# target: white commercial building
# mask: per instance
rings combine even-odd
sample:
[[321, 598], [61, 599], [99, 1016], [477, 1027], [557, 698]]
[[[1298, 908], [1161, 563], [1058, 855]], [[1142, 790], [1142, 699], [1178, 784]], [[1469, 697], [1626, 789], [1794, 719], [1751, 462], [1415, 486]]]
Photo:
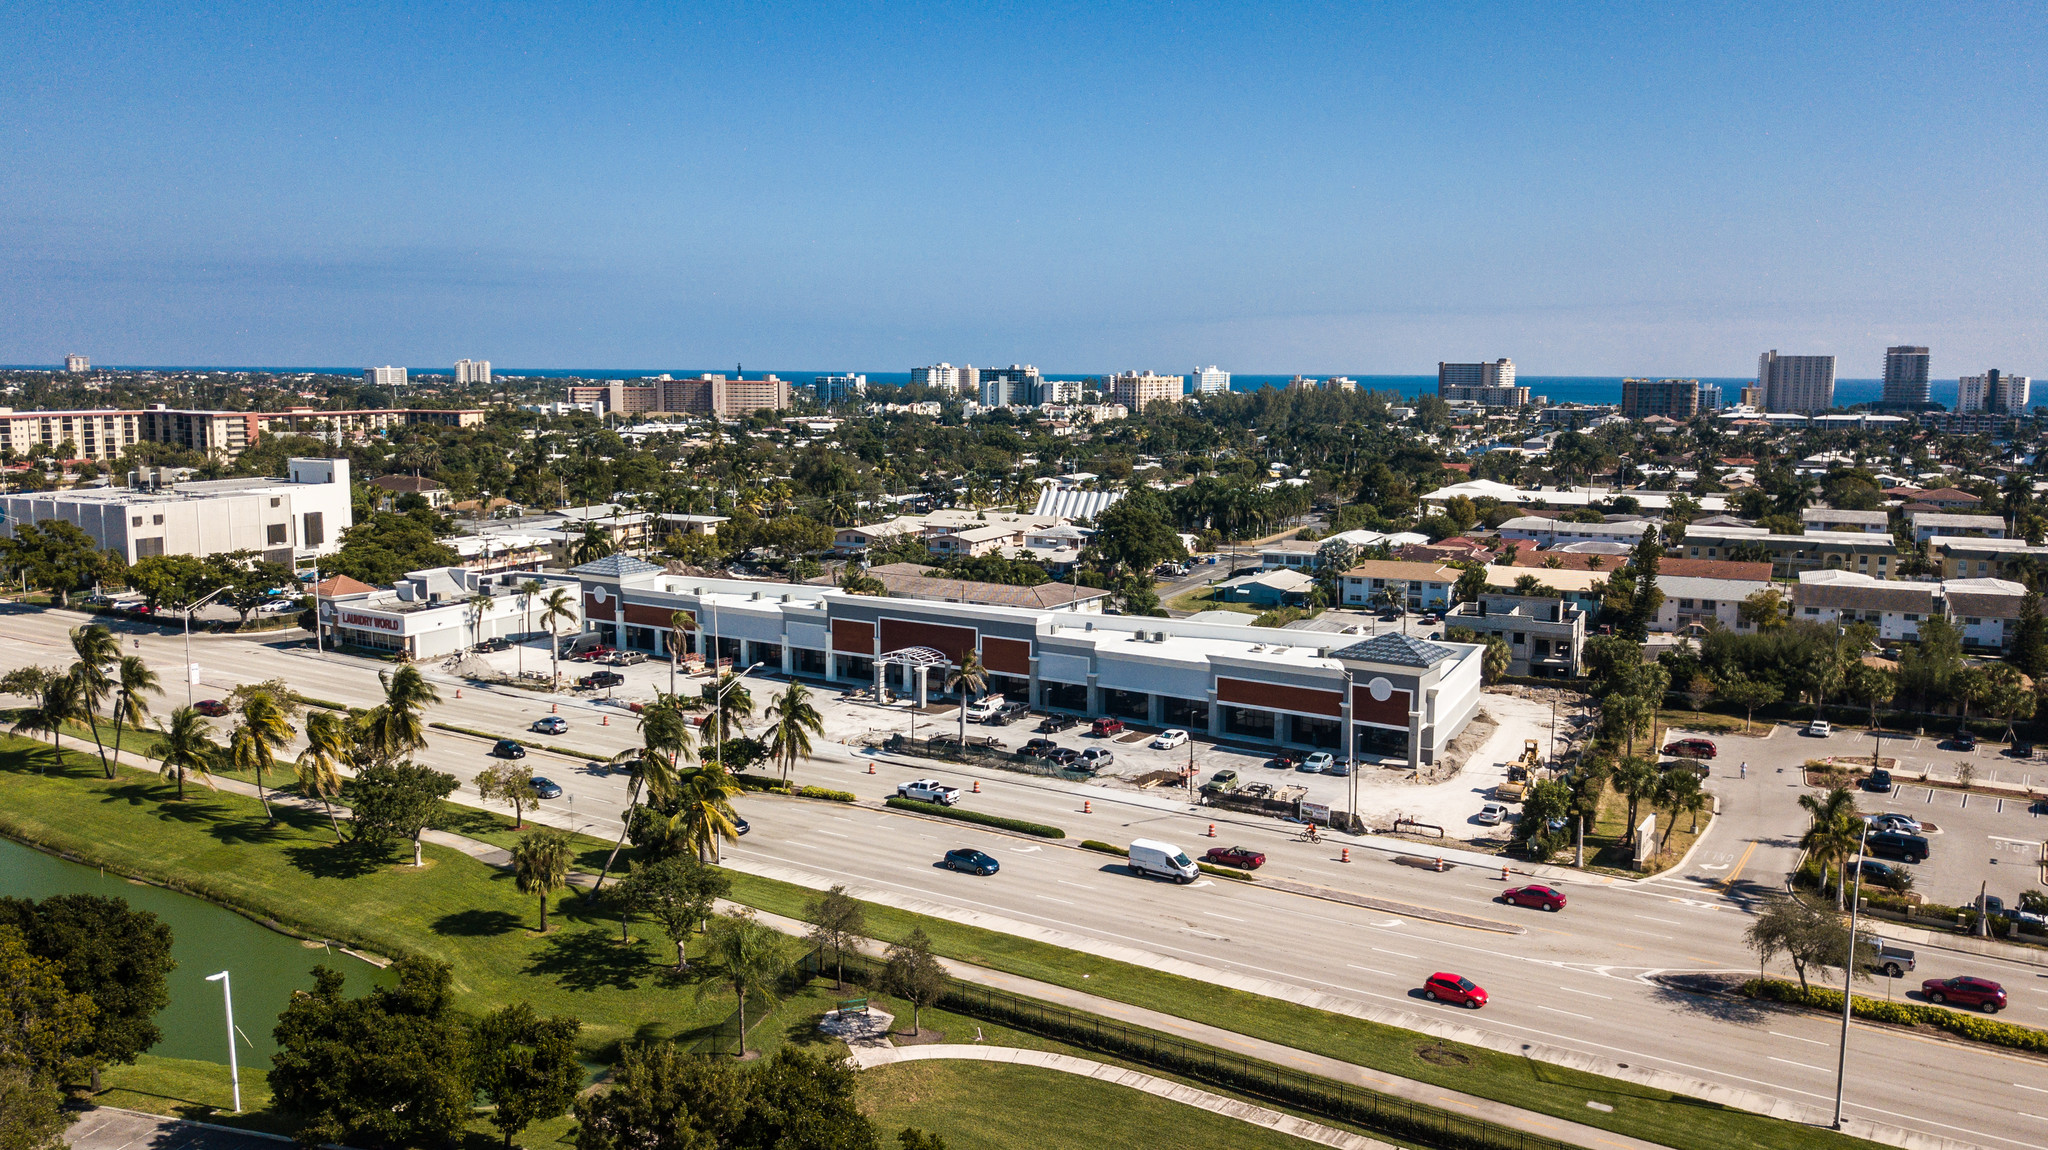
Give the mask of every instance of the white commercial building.
[[1594, 523], [1574, 522], [1537, 516], [1525, 516], [1504, 521], [1498, 528], [1502, 540], [1513, 542], [1533, 542], [1543, 549], [1576, 542], [1598, 541], [1633, 546], [1650, 527], [1658, 526], [1654, 520], [1639, 519]]
[[348, 459], [293, 458], [288, 461], [288, 477], [172, 482], [153, 472], [133, 473], [137, 485], [3, 496], [7, 525], [61, 519], [82, 528], [102, 548], [120, 553], [129, 564], [150, 556], [173, 554], [202, 556], [246, 550], [287, 566], [311, 561], [338, 548], [341, 536], [353, 523]]
[[366, 384], [376, 388], [396, 388], [407, 384], [407, 369], [402, 367], [387, 366], [364, 369], [363, 376]]
[[2030, 377], [2010, 374], [1992, 368], [1982, 375], [1960, 377], [1956, 413], [1980, 412], [2019, 415], [2027, 411], [2030, 393]]
[[928, 388], [952, 395], [962, 394], [961, 370], [948, 362], [935, 365], [913, 368], [910, 373], [910, 385]]
[[[546, 591], [566, 587], [576, 618], [555, 623], [555, 633], [566, 639], [582, 631], [580, 583], [573, 578], [534, 572], [490, 576], [458, 566], [410, 572], [393, 586], [321, 599], [320, 611], [325, 639], [340, 645], [395, 652], [413, 660], [439, 658], [465, 651], [494, 638], [518, 642], [545, 639], [549, 632], [536, 624]], [[543, 583], [543, 590], [529, 599], [520, 595], [517, 587], [529, 580]], [[544, 657], [529, 670], [547, 671], [548, 664]]]
[[[478, 384], [489, 385], [492, 381], [490, 361], [474, 361], [467, 359], [460, 359], [454, 365], [454, 382], [458, 385]], [[404, 382], [402, 375], [399, 382]]]
[[69, 374], [80, 374], [89, 371], [90, 367], [88, 358], [82, 355], [70, 354], [65, 357], [65, 372]]
[[1213, 364], [1205, 368], [1197, 368], [1192, 370], [1189, 377], [1193, 382], [1193, 394], [1200, 395], [1227, 393], [1230, 389], [1231, 373], [1224, 371]]

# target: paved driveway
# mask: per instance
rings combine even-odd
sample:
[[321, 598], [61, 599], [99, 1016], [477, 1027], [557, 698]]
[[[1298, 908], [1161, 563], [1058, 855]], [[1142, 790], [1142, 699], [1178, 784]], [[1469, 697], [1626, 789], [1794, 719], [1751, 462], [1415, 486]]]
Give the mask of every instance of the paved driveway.
[[290, 1145], [290, 1139], [235, 1130], [217, 1126], [150, 1115], [122, 1109], [99, 1107], [87, 1112], [66, 1132], [66, 1142], [74, 1150], [275, 1150]]

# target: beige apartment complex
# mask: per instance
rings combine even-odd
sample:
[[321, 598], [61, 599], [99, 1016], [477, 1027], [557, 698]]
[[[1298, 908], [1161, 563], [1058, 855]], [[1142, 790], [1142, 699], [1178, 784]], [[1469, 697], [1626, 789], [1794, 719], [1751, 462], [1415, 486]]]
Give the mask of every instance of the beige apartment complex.
[[1158, 375], [1148, 370], [1143, 372], [1128, 372], [1111, 375], [1107, 380], [1107, 391], [1112, 401], [1123, 404], [1133, 413], [1139, 413], [1154, 402], [1180, 403], [1184, 393], [1184, 377], [1177, 375]]
[[618, 381], [589, 385], [573, 385], [568, 388], [568, 403], [599, 403], [605, 413], [628, 414], [665, 413], [714, 414], [723, 418], [740, 418], [759, 410], [780, 410], [790, 406], [791, 384], [772, 375], [757, 379], [729, 379], [722, 375], [707, 374], [685, 379], [658, 378], [631, 383]]
[[482, 410], [386, 409], [331, 412], [299, 407], [283, 413], [175, 409], [157, 404], [141, 410], [17, 411], [0, 407], [0, 448], [22, 456], [39, 443], [50, 454], [65, 458], [100, 461], [113, 461], [131, 446], [142, 443], [164, 444], [209, 455], [237, 456], [267, 434], [299, 433], [328, 438], [358, 438], [393, 427], [426, 424], [469, 427], [483, 423]]

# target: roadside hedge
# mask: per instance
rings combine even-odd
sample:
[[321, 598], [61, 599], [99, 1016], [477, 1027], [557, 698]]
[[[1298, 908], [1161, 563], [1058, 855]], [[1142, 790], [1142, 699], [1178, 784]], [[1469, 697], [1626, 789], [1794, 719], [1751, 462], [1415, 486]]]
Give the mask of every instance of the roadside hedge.
[[1079, 845], [1084, 849], [1092, 850], [1128, 858], [1128, 850], [1102, 841], [1089, 839], [1082, 841]]
[[433, 729], [443, 730], [489, 740], [496, 741], [504, 736], [469, 728], [438, 722], [431, 722], [427, 725]]
[[857, 797], [849, 792], [820, 787], [786, 783], [774, 776], [736, 772], [731, 776], [745, 791], [780, 794], [831, 801], [851, 803], [857, 801]]
[[884, 802], [888, 807], [983, 825], [1046, 838], [1065, 839], [1065, 832], [1059, 828], [975, 811], [965, 810], [898, 797], [890, 797]]
[[[1926, 1025], [1968, 1040], [2040, 1054], [2048, 1054], [2048, 1032], [2037, 1030], [1941, 1006], [1878, 1000], [1859, 995], [1852, 998], [1852, 1013], [1859, 1018], [1900, 1025]], [[1795, 983], [1777, 979], [1751, 980], [1744, 984], [1740, 992], [1750, 997], [1840, 1013], [1842, 992], [1818, 987], [1801, 988]]]

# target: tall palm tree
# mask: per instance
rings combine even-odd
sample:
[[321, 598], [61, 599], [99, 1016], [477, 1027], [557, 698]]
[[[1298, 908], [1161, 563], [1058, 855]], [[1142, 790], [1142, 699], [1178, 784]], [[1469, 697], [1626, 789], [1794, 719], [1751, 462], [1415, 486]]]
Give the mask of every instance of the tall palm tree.
[[553, 689], [559, 690], [559, 636], [557, 630], [557, 622], [572, 623], [576, 620], [576, 609], [568, 591], [560, 586], [548, 590], [542, 600], [542, 627], [549, 632], [551, 638], [550, 649], [552, 674], [554, 679]]
[[808, 761], [812, 753], [811, 735], [823, 736], [822, 719], [803, 684], [793, 682], [767, 709], [770, 738], [768, 751], [770, 759], [780, 765], [782, 781], [786, 784], [792, 770], [799, 760]]
[[485, 591], [479, 591], [470, 601], [473, 646], [482, 642], [480, 631], [483, 621], [495, 605], [495, 597]]
[[679, 766], [695, 756], [684, 712], [700, 706], [699, 701], [661, 693], [652, 705], [643, 708], [640, 718], [643, 745], [613, 757], [614, 764], [631, 764], [636, 768], [629, 784], [629, 799], [620, 835], [591, 894], [600, 889], [622, 847], [643, 787], [659, 799], [667, 800], [675, 794]]
[[[57, 761], [61, 764], [61, 737], [64, 725], [79, 718], [83, 705], [80, 685], [75, 674], [54, 675], [45, 685], [36, 704], [20, 712], [13, 727], [15, 733], [26, 732], [46, 734], [51, 737]], [[39, 765], [38, 774], [45, 769]]]
[[681, 653], [685, 642], [684, 635], [695, 628], [695, 618], [691, 612], [680, 610], [672, 611], [669, 622], [670, 626], [666, 641], [671, 657], [670, 661], [669, 694], [674, 695], [676, 685], [675, 680]]
[[109, 672], [120, 660], [120, 643], [105, 625], [96, 623], [70, 630], [69, 636], [77, 661], [71, 670], [78, 683], [80, 710], [90, 730], [106, 776], [112, 778], [113, 772], [98, 731], [99, 712], [116, 685]]
[[744, 909], [733, 915], [716, 917], [706, 933], [709, 954], [717, 963], [721, 973], [718, 981], [701, 984], [699, 992], [700, 999], [719, 986], [734, 991], [738, 1002], [739, 1046], [735, 1056], [744, 1056], [746, 1044], [746, 1013], [749, 996], [769, 994], [789, 966], [785, 936], [775, 929], [756, 921], [752, 909]]
[[[538, 580], [528, 579], [518, 584], [517, 595], [520, 600], [525, 618], [523, 632], [530, 632], [532, 628], [532, 606], [534, 598], [543, 590], [545, 585]], [[523, 679], [523, 656], [524, 642], [518, 648], [518, 671]]]
[[736, 725], [743, 736], [745, 721], [754, 716], [755, 706], [748, 686], [733, 673], [727, 672], [718, 679], [702, 685], [696, 706], [687, 709], [708, 711], [701, 724], [708, 732], [714, 756], [722, 755], [725, 742], [730, 738], [732, 730]]
[[948, 674], [944, 687], [946, 691], [958, 690], [960, 695], [959, 718], [960, 744], [965, 747], [965, 734], [967, 703], [969, 694], [978, 695], [986, 690], [987, 676], [977, 651], [970, 650], [963, 655], [961, 663]]
[[116, 678], [117, 684], [113, 715], [115, 724], [112, 763], [107, 776], [112, 778], [117, 767], [125, 729], [142, 727], [151, 715], [147, 695], [164, 693], [158, 677], [139, 656], [130, 655], [121, 657]]
[[1810, 814], [1812, 822], [1799, 843], [1822, 865], [1823, 881], [1830, 862], [1838, 867], [1837, 895], [1838, 909], [1845, 905], [1846, 861], [1860, 843], [1861, 817], [1857, 812], [1853, 794], [1847, 787], [1835, 787], [1825, 795], [1806, 794], [1799, 797], [1799, 806]]
[[368, 745], [379, 759], [388, 762], [424, 748], [427, 744], [421, 714], [425, 707], [441, 702], [438, 691], [412, 665], [404, 665], [393, 671], [379, 672], [385, 691], [385, 701], [363, 716]]
[[516, 884], [521, 893], [538, 895], [540, 907], [540, 933], [547, 933], [548, 896], [565, 885], [571, 857], [571, 844], [567, 835], [553, 828], [541, 828], [521, 839], [511, 852]]
[[340, 712], [315, 710], [307, 716], [306, 729], [307, 744], [295, 760], [301, 794], [319, 798], [328, 813], [338, 841], [342, 838], [332, 800], [339, 796], [341, 785], [339, 767], [349, 761], [354, 742], [348, 717]]
[[740, 793], [740, 787], [719, 762], [710, 761], [679, 777], [676, 793], [680, 801], [679, 809], [670, 822], [683, 828], [685, 842], [694, 850], [700, 860], [718, 863], [720, 842], [736, 842], [738, 836], [734, 813], [730, 804], [731, 798]]
[[603, 525], [594, 521], [589, 521], [584, 524], [582, 536], [570, 543], [568, 556], [574, 564], [586, 563], [610, 556], [616, 549], [611, 535]]
[[209, 771], [221, 750], [212, 740], [212, 726], [208, 719], [192, 707], [178, 707], [171, 713], [169, 725], [161, 728], [158, 750], [162, 774], [174, 774], [177, 780], [179, 801], [185, 797], [185, 784], [188, 773], [196, 772], [202, 777], [209, 777]]
[[268, 690], [256, 690], [247, 694], [241, 705], [239, 722], [229, 736], [229, 760], [235, 769], [252, 771], [256, 780], [259, 798], [269, 818], [274, 822], [275, 816], [270, 806], [264, 784], [264, 772], [276, 766], [275, 753], [297, 732], [288, 720], [288, 713]]

